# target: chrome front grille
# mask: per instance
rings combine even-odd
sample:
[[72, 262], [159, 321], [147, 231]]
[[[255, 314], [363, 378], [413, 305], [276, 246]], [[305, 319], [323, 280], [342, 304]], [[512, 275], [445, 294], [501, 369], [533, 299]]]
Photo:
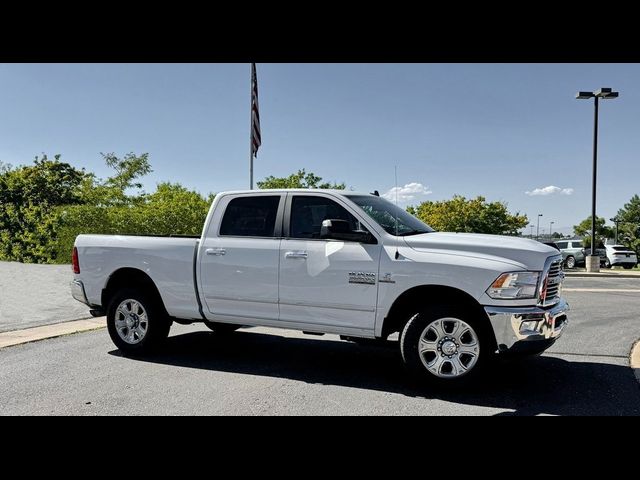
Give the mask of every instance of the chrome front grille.
[[556, 303], [560, 296], [560, 290], [562, 282], [564, 278], [564, 273], [562, 270], [562, 260], [557, 260], [551, 263], [545, 282], [546, 286], [544, 290], [544, 296], [543, 305], [550, 305]]

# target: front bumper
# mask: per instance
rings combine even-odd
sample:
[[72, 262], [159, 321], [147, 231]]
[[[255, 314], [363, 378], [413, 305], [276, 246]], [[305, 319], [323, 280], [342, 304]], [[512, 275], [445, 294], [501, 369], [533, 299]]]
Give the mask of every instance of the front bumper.
[[78, 280], [73, 280], [70, 285], [73, 298], [80, 302], [90, 306], [89, 302], [87, 299], [82, 281]]
[[488, 306], [484, 307], [492, 326], [496, 339], [499, 352], [522, 349], [524, 343], [534, 342], [538, 344], [547, 343], [551, 345], [563, 332], [568, 322], [566, 312], [570, 309], [568, 304], [562, 297], [558, 303], [548, 308], [536, 307], [510, 307]]

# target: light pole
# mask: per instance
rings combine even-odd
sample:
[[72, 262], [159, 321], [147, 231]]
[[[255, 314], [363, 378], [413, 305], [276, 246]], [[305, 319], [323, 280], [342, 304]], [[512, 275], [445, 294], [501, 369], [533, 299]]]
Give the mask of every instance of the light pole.
[[[585, 92], [581, 91], [576, 94], [576, 99], [587, 99], [594, 98], [594, 125], [593, 148], [593, 161], [592, 184], [592, 211], [591, 216], [592, 220], [591, 227], [591, 257], [596, 256], [596, 191], [597, 169], [597, 152], [598, 130], [598, 115], [599, 99], [613, 99], [618, 97], [619, 93], [614, 91], [610, 88], [601, 88], [593, 92]], [[599, 271], [599, 257], [598, 260], [592, 264], [587, 259], [587, 270]]]
[[533, 228], [534, 228], [533, 224], [530, 224], [529, 226], [531, 230], [530, 238], [533, 239]]
[[539, 241], [539, 229], [540, 217], [544, 216], [542, 215], [544, 214], [538, 214], [537, 219], [537, 225], [536, 236], [536, 240]]
[[550, 222], [549, 235], [549, 240], [552, 241], [552, 225], [556, 222], [552, 221]]

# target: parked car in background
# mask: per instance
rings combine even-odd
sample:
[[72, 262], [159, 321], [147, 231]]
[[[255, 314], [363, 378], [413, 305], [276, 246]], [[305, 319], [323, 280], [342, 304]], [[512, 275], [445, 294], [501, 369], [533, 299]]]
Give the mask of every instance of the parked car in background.
[[636, 253], [632, 250], [622, 245], [605, 245], [605, 256], [604, 265], [606, 268], [610, 268], [614, 266], [622, 266], [626, 269], [631, 269], [635, 267], [638, 262]]
[[555, 242], [562, 255], [563, 261], [566, 268], [572, 269], [581, 264], [585, 264], [585, 258], [582, 239], [572, 239], [570, 240], [562, 240]]

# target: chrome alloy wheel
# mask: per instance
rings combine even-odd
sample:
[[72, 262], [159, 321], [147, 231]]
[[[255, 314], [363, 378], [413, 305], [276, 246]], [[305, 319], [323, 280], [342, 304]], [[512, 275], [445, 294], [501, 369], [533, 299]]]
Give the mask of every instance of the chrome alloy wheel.
[[148, 330], [148, 319], [146, 311], [142, 305], [137, 301], [133, 299], [126, 299], [119, 304], [115, 313], [115, 324], [116, 330], [120, 338], [127, 343], [133, 345], [140, 343], [144, 338]]
[[452, 318], [442, 318], [433, 321], [424, 329], [420, 336], [418, 351], [421, 361], [430, 373], [440, 378], [458, 378], [469, 372], [476, 365], [480, 351], [480, 345], [477, 334], [470, 325], [460, 319]]

